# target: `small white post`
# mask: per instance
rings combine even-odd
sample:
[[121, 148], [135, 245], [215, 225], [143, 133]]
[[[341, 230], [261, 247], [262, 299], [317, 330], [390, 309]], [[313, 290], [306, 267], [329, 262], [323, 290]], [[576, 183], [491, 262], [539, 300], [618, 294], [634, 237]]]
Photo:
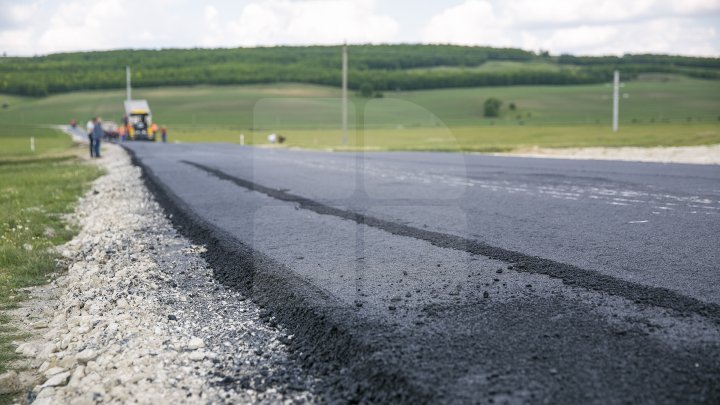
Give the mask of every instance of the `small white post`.
[[240, 145], [243, 146], [244, 146], [244, 134], [241, 133], [240, 136]]
[[618, 130], [619, 104], [619, 88], [620, 84], [619, 79], [619, 71], [615, 70], [614, 72], [613, 89], [613, 132], [617, 132]]
[[30, 149], [33, 154], [35, 151], [35, 141], [34, 136], [31, 136], [30, 139]]
[[347, 140], [347, 111], [348, 107], [347, 104], [348, 68], [347, 43], [344, 43], [342, 49], [342, 144], [346, 146]]

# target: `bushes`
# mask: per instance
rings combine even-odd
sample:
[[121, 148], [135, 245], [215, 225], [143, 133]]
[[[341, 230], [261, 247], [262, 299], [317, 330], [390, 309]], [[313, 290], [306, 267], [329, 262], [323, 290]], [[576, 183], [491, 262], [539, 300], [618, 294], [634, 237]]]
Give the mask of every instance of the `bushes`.
[[485, 99], [484, 106], [484, 117], [498, 117], [500, 112], [501, 104], [502, 106], [502, 101], [496, 98], [492, 98]]
[[360, 87], [360, 91], [359, 92], [362, 97], [369, 98], [373, 96], [373, 91], [374, 93], [373, 87], [371, 84], [366, 82], [367, 83], [363, 83]]
[[[341, 86], [341, 54], [339, 46], [281, 47], [264, 48], [135, 50], [53, 54], [47, 56], [22, 58], [5, 57], [0, 64], [0, 93], [40, 96], [77, 90], [100, 89], [119, 89], [125, 86], [125, 65], [133, 67], [133, 87], [209, 84], [240, 84], [294, 82]], [[611, 81], [613, 69], [620, 68], [625, 79], [644, 72], [679, 73], [702, 78], [720, 78], [720, 59], [654, 55], [627, 55], [623, 57], [579, 57], [565, 55], [555, 58], [543, 53], [537, 54], [519, 49], [457, 46], [449, 45], [358, 45], [350, 47], [349, 88], [362, 92], [361, 85], [369, 85], [374, 92], [383, 91], [485, 86], [589, 84]], [[547, 70], [487, 71], [469, 69], [427, 69], [434, 67], [475, 67], [488, 61], [539, 61], [575, 66], [567, 69]]]

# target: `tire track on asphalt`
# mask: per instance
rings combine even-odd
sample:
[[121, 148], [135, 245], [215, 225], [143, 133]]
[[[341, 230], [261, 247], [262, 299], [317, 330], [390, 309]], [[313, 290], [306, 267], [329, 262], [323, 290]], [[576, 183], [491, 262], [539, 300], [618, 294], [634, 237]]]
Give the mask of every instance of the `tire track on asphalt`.
[[295, 203], [301, 208], [323, 215], [330, 215], [386, 231], [395, 235], [409, 237], [426, 241], [438, 247], [453, 249], [500, 260], [513, 264], [513, 269], [522, 272], [539, 274], [562, 280], [565, 284], [602, 292], [630, 300], [638, 304], [666, 308], [685, 314], [696, 314], [707, 318], [720, 326], [720, 305], [709, 303], [683, 295], [665, 288], [649, 286], [628, 281], [579, 267], [490, 245], [455, 235], [426, 230], [327, 205], [286, 191], [265, 186], [226, 173], [218, 169], [194, 162], [183, 160], [181, 162], [201, 170], [219, 179], [229, 181], [240, 187], [261, 193], [282, 201]]

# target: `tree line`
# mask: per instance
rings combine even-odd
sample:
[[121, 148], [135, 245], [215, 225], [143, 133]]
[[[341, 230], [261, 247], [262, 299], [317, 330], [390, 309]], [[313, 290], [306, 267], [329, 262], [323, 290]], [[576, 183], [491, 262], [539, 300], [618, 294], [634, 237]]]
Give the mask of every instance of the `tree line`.
[[[279, 46], [273, 47], [218, 49], [119, 50], [111, 51], [64, 53], [32, 57], [0, 57], [0, 93], [39, 96], [79, 90], [116, 89], [125, 87], [125, 65], [133, 67], [133, 87], [145, 87], [211, 84], [215, 85], [296, 82], [335, 86], [341, 86], [340, 46], [315, 46], [299, 47]], [[546, 52], [533, 52], [512, 48], [473, 47], [449, 45], [357, 45], [350, 48], [349, 88], [357, 90], [366, 85], [378, 91], [408, 90], [481, 86], [589, 84], [611, 81], [613, 69], [621, 69], [625, 80], [645, 72], [677, 73], [700, 78], [720, 79], [720, 58], [698, 58], [664, 55], [627, 55], [620, 57], [551, 56]], [[558, 69], [531, 69], [501, 70], [462, 69], [481, 66], [490, 61], [543, 62], [554, 64]]]

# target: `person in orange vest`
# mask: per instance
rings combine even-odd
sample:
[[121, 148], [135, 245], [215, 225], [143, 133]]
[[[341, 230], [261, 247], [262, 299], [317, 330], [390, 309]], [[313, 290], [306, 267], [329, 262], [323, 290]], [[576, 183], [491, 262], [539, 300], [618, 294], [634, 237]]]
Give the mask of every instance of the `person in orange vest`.
[[158, 128], [157, 124], [153, 123], [150, 127], [149, 130], [150, 135], [154, 140], [156, 134], [158, 130]]

